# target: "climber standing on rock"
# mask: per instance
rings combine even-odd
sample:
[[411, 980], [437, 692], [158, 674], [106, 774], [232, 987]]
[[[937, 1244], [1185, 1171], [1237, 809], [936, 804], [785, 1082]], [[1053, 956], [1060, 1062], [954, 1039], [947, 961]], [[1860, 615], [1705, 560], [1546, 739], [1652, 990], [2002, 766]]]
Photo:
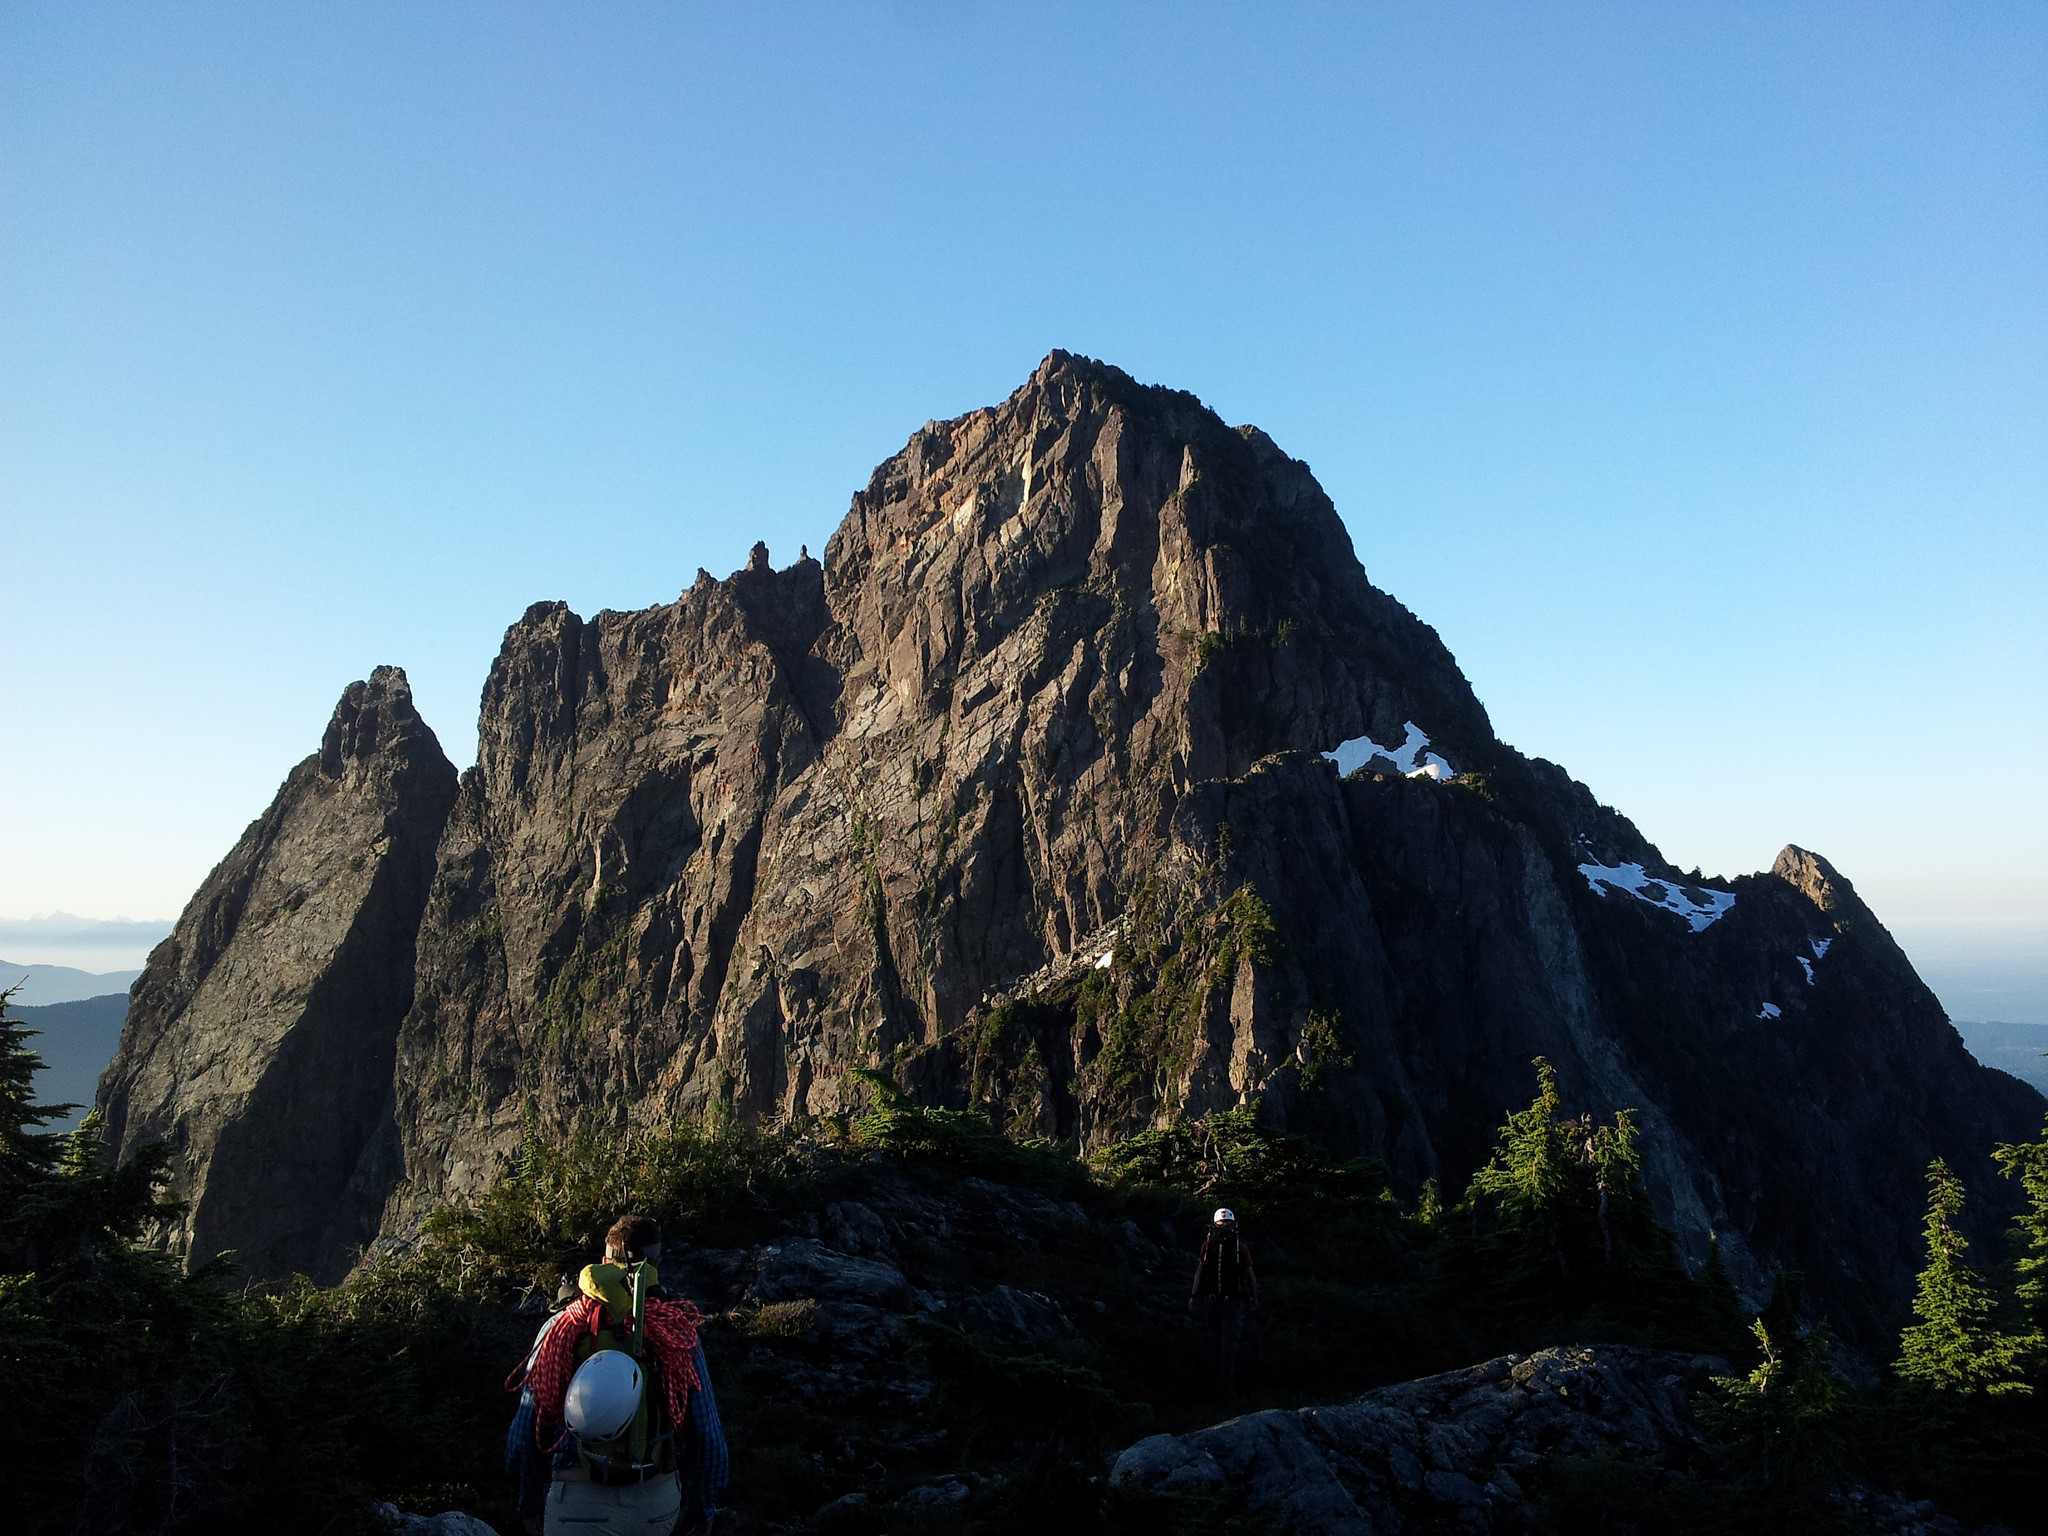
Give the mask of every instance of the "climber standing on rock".
[[1187, 1304], [1191, 1316], [1206, 1303], [1208, 1309], [1205, 1334], [1219, 1395], [1227, 1395], [1234, 1390], [1236, 1366], [1246, 1310], [1258, 1308], [1257, 1281], [1250, 1250], [1241, 1238], [1234, 1213], [1226, 1207], [1215, 1210], [1210, 1232], [1204, 1238]]
[[708, 1531], [729, 1473], [727, 1451], [698, 1331], [699, 1313], [691, 1303], [663, 1296], [655, 1263], [661, 1252], [661, 1228], [650, 1218], [627, 1214], [606, 1233], [604, 1262], [584, 1267], [572, 1290], [567, 1284], [527, 1358], [507, 1384], [522, 1394], [506, 1445], [507, 1466], [518, 1485], [520, 1510], [528, 1536], [655, 1536]]

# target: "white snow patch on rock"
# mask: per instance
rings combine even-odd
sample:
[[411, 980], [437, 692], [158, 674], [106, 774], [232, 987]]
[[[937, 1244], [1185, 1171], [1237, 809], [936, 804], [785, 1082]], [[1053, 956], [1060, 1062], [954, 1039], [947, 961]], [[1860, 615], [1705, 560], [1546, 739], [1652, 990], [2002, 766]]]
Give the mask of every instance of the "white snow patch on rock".
[[1734, 894], [1703, 887], [1662, 880], [1649, 876], [1640, 864], [1605, 865], [1581, 864], [1578, 869], [1596, 893], [1601, 893], [1603, 886], [1626, 893], [1685, 919], [1693, 932], [1700, 932], [1731, 910], [1735, 902]]
[[1782, 1011], [1775, 1003], [1765, 1002], [1759, 1011], [1757, 1018], [1767, 1020], [1781, 1018]]
[[1340, 743], [1337, 748], [1321, 755], [1337, 765], [1340, 776], [1346, 776], [1377, 758], [1390, 760], [1400, 772], [1409, 777], [1426, 776], [1439, 780], [1455, 777], [1455, 771], [1441, 755], [1426, 750], [1431, 740], [1418, 725], [1411, 721], [1405, 724], [1405, 739], [1397, 749], [1380, 745], [1367, 735]]
[[1834, 941], [1833, 939], [1811, 939], [1810, 943], [1816, 960], [1823, 959]]
[[1815, 979], [1813, 963], [1804, 956], [1794, 956], [1804, 971], [1806, 982], [1810, 986], [1815, 984]]
[[1110, 945], [1093, 964], [1093, 968], [1099, 970], [1109, 969], [1112, 965], [1115, 942], [1120, 935], [1121, 924], [1116, 924], [1109, 927], [1104, 935]]

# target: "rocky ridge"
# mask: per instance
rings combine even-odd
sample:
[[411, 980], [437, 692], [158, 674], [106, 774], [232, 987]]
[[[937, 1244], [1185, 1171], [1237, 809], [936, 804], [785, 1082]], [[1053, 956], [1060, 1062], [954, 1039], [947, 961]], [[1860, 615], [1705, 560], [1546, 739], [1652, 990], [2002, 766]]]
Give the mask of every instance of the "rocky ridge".
[[1248, 1508], [1266, 1511], [1281, 1536], [1392, 1536], [1406, 1531], [1524, 1529], [1527, 1495], [1517, 1479], [1561, 1457], [1618, 1454], [1643, 1458], [1680, 1457], [1707, 1447], [1693, 1414], [1692, 1395], [1729, 1369], [1723, 1360], [1609, 1346], [1558, 1346], [1527, 1356], [1507, 1356], [1455, 1372], [1379, 1389], [1340, 1406], [1254, 1413], [1191, 1434], [1151, 1436], [1119, 1454], [1110, 1481], [1165, 1493], [1238, 1493]]
[[331, 1282], [375, 1234], [393, 1160], [391, 1107], [398, 1029], [412, 1003], [414, 937], [434, 871], [434, 851], [456, 789], [456, 773], [415, 709], [403, 671], [384, 666], [343, 693], [317, 752], [292, 769], [276, 799], [202, 885], [133, 988], [119, 1050], [100, 1083], [111, 1141], [123, 1149], [164, 1137], [176, 1146], [187, 1213], [170, 1242], [199, 1259], [230, 1249], [255, 1274], [303, 1272]]
[[[834, 1115], [863, 1102], [849, 1067], [882, 1067], [929, 1103], [984, 1106], [1012, 1131], [1095, 1147], [1147, 1125], [1258, 1099], [1288, 1126], [1387, 1161], [1399, 1188], [1463, 1182], [1543, 1053], [1577, 1107], [1640, 1110], [1652, 1193], [1695, 1259], [1713, 1231], [1745, 1284], [1786, 1263], [1869, 1325], [1898, 1304], [1915, 1266], [1921, 1168], [1934, 1154], [1988, 1176], [1987, 1148], [2038, 1128], [2040, 1096], [1975, 1064], [1877, 920], [1822, 858], [1790, 847], [1770, 872], [1730, 881], [1687, 876], [1560, 769], [1502, 745], [1437, 634], [1366, 580], [1342, 523], [1305, 465], [1181, 395], [1057, 352], [1002, 405], [922, 428], [858, 495], [823, 556], [775, 570], [765, 549], [724, 582], [703, 573], [672, 605], [584, 618], [541, 603], [511, 627], [483, 694], [478, 762], [456, 789], [423, 727], [350, 733], [353, 771], [387, 798], [339, 796], [322, 757], [295, 773], [153, 958], [101, 1097], [124, 1144], [170, 1131], [196, 1211], [177, 1243], [196, 1260], [232, 1245], [261, 1272], [339, 1273], [373, 1231], [400, 1240], [432, 1205], [478, 1192], [534, 1127], [653, 1121], [716, 1107], [746, 1116]], [[340, 1028], [323, 1001], [376, 973], [381, 989]], [[395, 722], [402, 673], [356, 686]], [[346, 1088], [279, 1140], [275, 1104], [321, 1101]], [[245, 978], [266, 968], [296, 981], [260, 994]], [[242, 901], [260, 867], [278, 894]]]
[[[1554, 1477], [1561, 1460], [1662, 1469], [1711, 1464], [1712, 1448], [1695, 1415], [1695, 1403], [1712, 1376], [1728, 1374], [1725, 1360], [1609, 1345], [1563, 1345], [1375, 1390], [1339, 1406], [1248, 1414], [1190, 1434], [1152, 1436], [1125, 1449], [1111, 1464], [1111, 1483], [1156, 1492], [1228, 1495], [1279, 1536], [1414, 1536], [1427, 1532], [1518, 1533], [1538, 1529], [1522, 1479]], [[1837, 1501], [1842, 1527], [1893, 1536], [1958, 1536], [1963, 1527], [1933, 1504], [1854, 1486]]]

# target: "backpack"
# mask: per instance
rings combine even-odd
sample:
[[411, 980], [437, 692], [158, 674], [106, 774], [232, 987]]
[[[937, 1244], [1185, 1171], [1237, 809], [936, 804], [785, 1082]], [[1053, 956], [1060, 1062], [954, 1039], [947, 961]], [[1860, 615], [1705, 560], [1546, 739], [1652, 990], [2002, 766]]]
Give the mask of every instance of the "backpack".
[[626, 1429], [603, 1441], [571, 1435], [580, 1468], [595, 1483], [636, 1483], [675, 1470], [675, 1430], [652, 1349], [642, 1349], [641, 1330], [645, 1301], [659, 1282], [654, 1265], [644, 1262], [631, 1265], [604, 1264], [585, 1267], [579, 1282], [580, 1290], [603, 1303], [589, 1334], [577, 1342], [574, 1355], [578, 1365], [600, 1350], [620, 1350], [634, 1359], [642, 1369], [640, 1405]]

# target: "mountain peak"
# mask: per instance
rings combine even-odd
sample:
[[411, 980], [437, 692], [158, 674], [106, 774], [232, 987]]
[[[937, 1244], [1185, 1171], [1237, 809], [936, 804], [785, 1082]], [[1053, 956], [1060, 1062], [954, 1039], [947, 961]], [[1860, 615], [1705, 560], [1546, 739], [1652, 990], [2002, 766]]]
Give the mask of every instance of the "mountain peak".
[[400, 667], [377, 666], [367, 679], [350, 683], [339, 699], [323, 735], [318, 761], [321, 774], [329, 780], [338, 780], [351, 770], [375, 758], [394, 755], [441, 758], [438, 740], [417, 713], [406, 674]]
[[[381, 670], [346, 694], [308, 783], [304, 764], [153, 958], [106, 1099], [123, 1137], [175, 1130], [198, 1213], [183, 1240], [195, 1257], [234, 1245], [266, 1265], [336, 1270], [371, 1232], [400, 1239], [439, 1202], [475, 1193], [530, 1132], [705, 1113], [800, 1119], [857, 1110], [866, 1091], [851, 1069], [882, 1069], [927, 1102], [980, 1109], [1012, 1132], [1093, 1149], [1145, 1128], [1257, 1103], [1270, 1120], [1388, 1163], [1402, 1188], [1458, 1187], [1489, 1154], [1503, 1107], [1528, 1099], [1531, 1056], [1547, 1057], [1574, 1105], [1639, 1111], [1648, 1184], [1684, 1248], [1703, 1259], [1712, 1231], [1739, 1281], [1801, 1268], [1875, 1318], [1910, 1282], [1914, 1216], [1893, 1200], [1938, 1153], [1960, 1168], [2039, 1122], [2037, 1097], [1972, 1065], [1903, 961], [1815, 919], [1856, 899], [1818, 856], [1788, 849], [1773, 881], [1692, 881], [1562, 770], [1506, 748], [1437, 633], [1370, 581], [1314, 475], [1255, 428], [1230, 428], [1191, 394], [1139, 385], [1110, 365], [1055, 351], [1003, 402], [916, 430], [854, 496], [824, 555], [777, 571], [763, 546], [724, 581], [702, 575], [671, 604], [583, 619], [560, 604], [538, 604], [508, 630], [481, 699], [478, 767], [457, 796], [409, 792], [371, 767], [425, 758], [402, 673]], [[302, 1108], [344, 1080], [354, 1086], [315, 1136]], [[377, 977], [392, 981], [375, 1009], [343, 1009]], [[276, 1209], [281, 1180], [315, 1222]]]

